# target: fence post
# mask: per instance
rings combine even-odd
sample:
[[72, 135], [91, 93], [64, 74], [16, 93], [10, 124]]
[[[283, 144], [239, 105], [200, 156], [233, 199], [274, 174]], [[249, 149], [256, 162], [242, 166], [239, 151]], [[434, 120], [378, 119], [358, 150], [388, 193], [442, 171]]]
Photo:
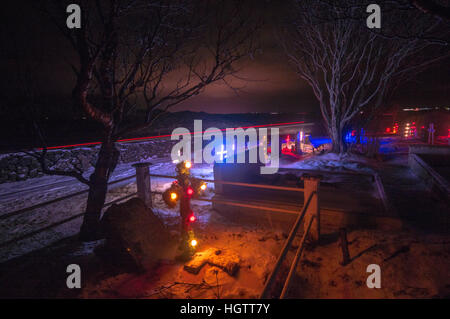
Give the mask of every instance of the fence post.
[[147, 207], [152, 208], [151, 185], [149, 166], [152, 164], [148, 162], [144, 162], [142, 163], [136, 163], [132, 165], [136, 170], [136, 175], [137, 189], [138, 197], [143, 200]]
[[[213, 168], [214, 180], [216, 180], [223, 181], [223, 172], [224, 166], [216, 163], [215, 162]], [[215, 194], [219, 194], [223, 193], [223, 186], [222, 184], [214, 183], [214, 192]]]
[[434, 145], [434, 135], [435, 131], [434, 127], [434, 123], [430, 123], [429, 125], [428, 132], [428, 144], [430, 144]]
[[298, 132], [298, 137], [296, 137], [295, 142], [295, 149], [296, 153], [301, 155], [302, 153], [302, 144], [303, 132], [301, 131]]
[[320, 235], [320, 217], [319, 194], [319, 187], [321, 176], [313, 176], [305, 174], [301, 177], [304, 183], [304, 204], [306, 205], [308, 198], [313, 192], [317, 193], [312, 198], [306, 211], [304, 219], [304, 230], [306, 230], [307, 225], [309, 225], [311, 218], [316, 217], [311, 226], [310, 233], [310, 238], [315, 242], [319, 241]]

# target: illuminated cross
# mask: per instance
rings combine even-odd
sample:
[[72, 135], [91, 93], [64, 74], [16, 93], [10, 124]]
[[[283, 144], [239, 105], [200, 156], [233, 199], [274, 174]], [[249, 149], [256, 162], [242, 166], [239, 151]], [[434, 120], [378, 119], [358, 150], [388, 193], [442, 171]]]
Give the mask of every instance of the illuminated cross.
[[[180, 162], [179, 159], [176, 159], [172, 161], [175, 165], [176, 164]], [[178, 150], [178, 158], [182, 157], [181, 156], [181, 150]]]
[[224, 155], [228, 152], [225, 149], [225, 147], [222, 143], [221, 147], [221, 151], [220, 152], [216, 152], [216, 154], [220, 155], [220, 158], [223, 163]]

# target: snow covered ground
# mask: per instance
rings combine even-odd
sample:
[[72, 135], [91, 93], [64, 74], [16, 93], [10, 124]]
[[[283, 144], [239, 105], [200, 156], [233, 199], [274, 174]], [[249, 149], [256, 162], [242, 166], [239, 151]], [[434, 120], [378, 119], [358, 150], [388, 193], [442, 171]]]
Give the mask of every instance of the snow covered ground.
[[[194, 229], [199, 242], [198, 251], [214, 247], [221, 250], [229, 250], [238, 254], [241, 261], [241, 269], [238, 277], [232, 277], [219, 268], [206, 265], [198, 275], [192, 275], [183, 270], [183, 263], [172, 260], [164, 261], [153, 274], [122, 273], [113, 275], [106, 272], [90, 276], [86, 286], [78, 297], [85, 298], [135, 297], [140, 298], [215, 298], [215, 296], [231, 298], [256, 298], [261, 290], [280, 249], [286, 235], [277, 230], [258, 229], [250, 225], [235, 224], [225, 219], [211, 209], [211, 203], [193, 200], [192, 208], [198, 219]], [[18, 233], [31, 230], [31, 226], [42, 225], [68, 216], [84, 209], [85, 196], [60, 203], [51, 209], [46, 208], [36, 213], [31, 220], [29, 215], [1, 233], [11, 231]], [[49, 231], [1, 250], [3, 261], [22, 255], [30, 251], [46, 246], [70, 234], [75, 235], [79, 228], [81, 219], [57, 227]], [[179, 228], [179, 206], [172, 209], [167, 208], [160, 195], [153, 195], [154, 212], [163, 220], [165, 225], [176, 235]], [[91, 243], [78, 243], [64, 248], [64, 257], [58, 257], [57, 260], [95, 259], [94, 250], [102, 241]], [[195, 165], [191, 171], [194, 176], [207, 179], [213, 179], [212, 165]], [[136, 191], [135, 182], [111, 190], [107, 201]], [[174, 175], [175, 164], [170, 163], [162, 163], [151, 168], [153, 173], [166, 175]], [[152, 178], [152, 190], [163, 191], [170, 186], [172, 180], [164, 178]], [[213, 185], [210, 184], [204, 195], [209, 199], [213, 194]], [[166, 288], [172, 281], [181, 282], [173, 287]], [[49, 248], [46, 252], [52, 254], [53, 250]], [[62, 243], [54, 247], [66, 245]]]
[[[337, 236], [320, 246], [306, 250], [298, 268], [292, 284], [292, 288], [289, 297], [294, 298], [367, 298], [371, 299], [384, 298], [420, 298], [450, 298], [450, 284], [448, 273], [450, 266], [450, 236], [437, 235], [426, 235], [413, 232], [401, 231], [395, 233], [377, 230], [355, 230], [348, 233], [349, 250], [351, 262], [345, 266], [341, 266], [342, 258], [342, 253]], [[366, 282], [368, 276], [367, 267], [372, 264], [379, 265], [381, 270], [381, 289], [368, 289]]]
[[[165, 260], [153, 271], [142, 274], [130, 273], [123, 273], [115, 275], [101, 274], [89, 282], [78, 297], [85, 298], [109, 298], [113, 297], [124, 298], [211, 298], [258, 298], [265, 281], [269, 274], [285, 239], [285, 234], [276, 230], [256, 228], [249, 225], [236, 224], [224, 219], [210, 209], [209, 205], [198, 205], [195, 201], [191, 207], [199, 218], [194, 230], [199, 243], [197, 249], [198, 253], [212, 248], [238, 256], [240, 267], [237, 276], [231, 276], [220, 268], [208, 264], [203, 267], [198, 274], [192, 274], [183, 269], [185, 263], [174, 260]], [[167, 223], [171, 223], [170, 219], [179, 219], [179, 215], [174, 211], [172, 216], [167, 210], [163, 218]]]
[[[193, 200], [192, 208], [198, 218], [194, 231], [199, 241], [198, 250], [202, 251], [212, 247], [222, 250], [229, 250], [239, 255], [241, 262], [241, 269], [236, 277], [230, 276], [219, 268], [212, 266], [205, 266], [198, 275], [189, 274], [183, 268], [183, 264], [172, 260], [166, 260], [153, 272], [141, 274], [122, 272], [111, 274], [99, 261], [93, 252], [99, 242], [85, 244], [79, 243], [52, 245], [63, 248], [60, 256], [47, 249], [23, 263], [23, 269], [36, 269], [36, 262], [40, 272], [47, 273], [48, 278], [39, 277], [33, 287], [23, 286], [17, 295], [29, 296], [40, 291], [40, 282], [53, 279], [52, 266], [60, 263], [89, 261], [88, 272], [83, 290], [77, 295], [60, 289], [54, 296], [60, 297], [105, 298], [257, 298], [285, 240], [286, 234], [278, 229], [262, 228], [234, 223], [225, 219], [211, 209], [211, 203]], [[441, 234], [423, 234], [415, 230], [406, 229], [395, 234], [372, 230], [356, 230], [349, 232], [349, 246], [352, 262], [346, 266], [339, 265], [341, 254], [336, 235], [328, 236], [323, 244], [317, 247], [308, 247], [298, 269], [294, 286], [301, 287], [291, 291], [292, 297], [313, 298], [425, 298], [450, 296], [450, 282], [441, 276], [450, 268], [449, 233]], [[394, 202], [400, 210], [407, 201], [413, 205], [419, 198], [407, 198], [411, 182], [418, 188], [420, 181], [411, 176], [406, 165], [406, 156], [393, 158], [388, 162], [382, 163], [356, 156], [341, 158], [333, 154], [324, 154], [293, 163], [282, 164], [285, 168], [361, 172], [370, 173], [381, 169], [383, 181], [388, 181], [388, 195], [396, 199], [401, 196], [401, 201]], [[82, 185], [53, 177], [44, 177], [40, 180], [31, 180], [5, 187], [0, 186], [0, 205], [2, 214], [82, 189]], [[86, 198], [85, 194], [70, 200], [56, 203], [16, 217], [0, 220], [0, 243], [83, 211]], [[7, 247], [0, 247], [0, 261], [2, 262], [49, 245], [78, 232], [81, 217], [70, 222]], [[178, 207], [168, 210], [160, 195], [153, 195], [154, 211], [175, 234], [178, 228], [179, 216]], [[382, 268], [382, 290], [368, 289], [364, 282], [367, 277], [366, 268], [369, 263], [378, 263]], [[135, 181], [131, 179], [112, 188], [108, 195], [107, 202], [136, 192]], [[212, 165], [193, 165], [192, 174], [197, 177], [213, 179]], [[175, 175], [174, 164], [167, 162], [151, 166], [151, 172], [158, 174]], [[169, 187], [172, 180], [161, 178], [152, 178], [152, 190], [162, 191]], [[134, 169], [128, 165], [118, 167], [113, 180], [134, 174]], [[393, 141], [386, 145], [392, 153], [402, 153], [405, 145]], [[19, 276], [13, 268], [8, 269], [11, 282], [18, 284]], [[213, 194], [213, 185], [209, 185], [206, 196], [210, 198]], [[426, 203], [433, 210], [431, 197]], [[24, 191], [19, 199], [15, 198], [20, 190]], [[427, 191], [424, 187], [420, 187], [420, 195]], [[46, 190], [38, 190], [38, 185], [44, 185]], [[333, 182], [346, 182], [340, 177]], [[44, 260], [37, 263], [38, 256]]]
[[[86, 204], [87, 192], [55, 203], [0, 220], [0, 263], [31, 251], [45, 247], [64, 238], [76, 235], [81, 225], [82, 217], [73, 220], [12, 244], [1, 246], [5, 242], [45, 227], [83, 212]], [[86, 186], [73, 179], [49, 176], [0, 185], [0, 217], [4, 214], [77, 192], [86, 189]], [[106, 203], [136, 192], [135, 179], [130, 179], [111, 186], [108, 192]], [[151, 173], [165, 175], [175, 175], [175, 165], [165, 159], [151, 166]], [[128, 164], [118, 166], [111, 181], [134, 175], [136, 170]], [[212, 179], [212, 167], [202, 165], [192, 169], [193, 176]], [[161, 178], [152, 178], [152, 191], [162, 191], [169, 187], [172, 180]], [[155, 200], [161, 196], [155, 195]]]
[[283, 165], [282, 167], [289, 168], [303, 169], [318, 170], [332, 171], [339, 172], [353, 172], [372, 173], [375, 171], [369, 167], [369, 166], [372, 161], [362, 156], [357, 155], [353, 154], [347, 154], [341, 155], [333, 153], [325, 153], [327, 154], [313, 156], [306, 159], [302, 161], [298, 161], [290, 164]]
[[[82, 194], [11, 217], [1, 219], [1, 215], [84, 190], [86, 186], [72, 178], [57, 176], [45, 176], [18, 182], [0, 184], [0, 263], [37, 249], [45, 247], [66, 237], [75, 236], [81, 225], [82, 218], [80, 217], [15, 243], [2, 246], [1, 244], [83, 212], [85, 208], [87, 193]], [[297, 169], [306, 169], [363, 172], [373, 172], [367, 165], [367, 160], [362, 157], [352, 156], [341, 158], [334, 154], [325, 154], [316, 156], [292, 163], [284, 163], [281, 167]], [[134, 178], [110, 186], [106, 201], [107, 203], [114, 200], [136, 192], [136, 186]], [[151, 173], [166, 175], [175, 175], [175, 165], [167, 158], [151, 160], [154, 164], [150, 167]], [[195, 164], [191, 172], [194, 176], [207, 179], [213, 179], [212, 165], [204, 164]], [[135, 174], [135, 169], [129, 164], [122, 164], [117, 167], [111, 179], [113, 181]], [[161, 192], [168, 188], [172, 180], [161, 178], [152, 178], [152, 190]], [[332, 178], [336, 182], [346, 182], [340, 177], [328, 177], [328, 183]], [[168, 212], [156, 210], [156, 214], [165, 214]], [[160, 196], [154, 195], [156, 202]], [[210, 189], [214, 187], [211, 183]], [[89, 176], [89, 171], [85, 176]]]

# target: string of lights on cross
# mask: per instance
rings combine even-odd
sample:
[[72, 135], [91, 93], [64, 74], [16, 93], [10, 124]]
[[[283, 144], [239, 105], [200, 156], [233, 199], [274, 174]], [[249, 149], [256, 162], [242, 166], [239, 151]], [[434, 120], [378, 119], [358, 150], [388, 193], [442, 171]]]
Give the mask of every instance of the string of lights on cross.
[[207, 184], [201, 180], [191, 176], [190, 171], [192, 163], [188, 161], [184, 161], [176, 164], [176, 179], [169, 188], [164, 191], [162, 196], [165, 203], [169, 208], [175, 208], [178, 202], [180, 206], [181, 228], [181, 233], [182, 241], [180, 247], [184, 254], [188, 256], [193, 254], [198, 243], [192, 228], [192, 223], [196, 222], [197, 218], [191, 208], [190, 203], [191, 199], [202, 195], [207, 188]]

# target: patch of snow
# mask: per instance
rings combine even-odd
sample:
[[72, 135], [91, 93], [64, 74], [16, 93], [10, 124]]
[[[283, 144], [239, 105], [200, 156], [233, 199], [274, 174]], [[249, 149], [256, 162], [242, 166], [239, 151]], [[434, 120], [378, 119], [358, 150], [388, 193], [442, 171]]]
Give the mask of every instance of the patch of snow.
[[343, 154], [343, 155], [332, 153], [326, 153], [326, 154], [314, 156], [306, 159], [289, 164], [286, 164], [281, 167], [289, 168], [317, 170], [340, 171], [347, 171], [368, 173], [372, 173], [375, 171], [369, 167], [370, 160], [362, 156], [354, 154]]

